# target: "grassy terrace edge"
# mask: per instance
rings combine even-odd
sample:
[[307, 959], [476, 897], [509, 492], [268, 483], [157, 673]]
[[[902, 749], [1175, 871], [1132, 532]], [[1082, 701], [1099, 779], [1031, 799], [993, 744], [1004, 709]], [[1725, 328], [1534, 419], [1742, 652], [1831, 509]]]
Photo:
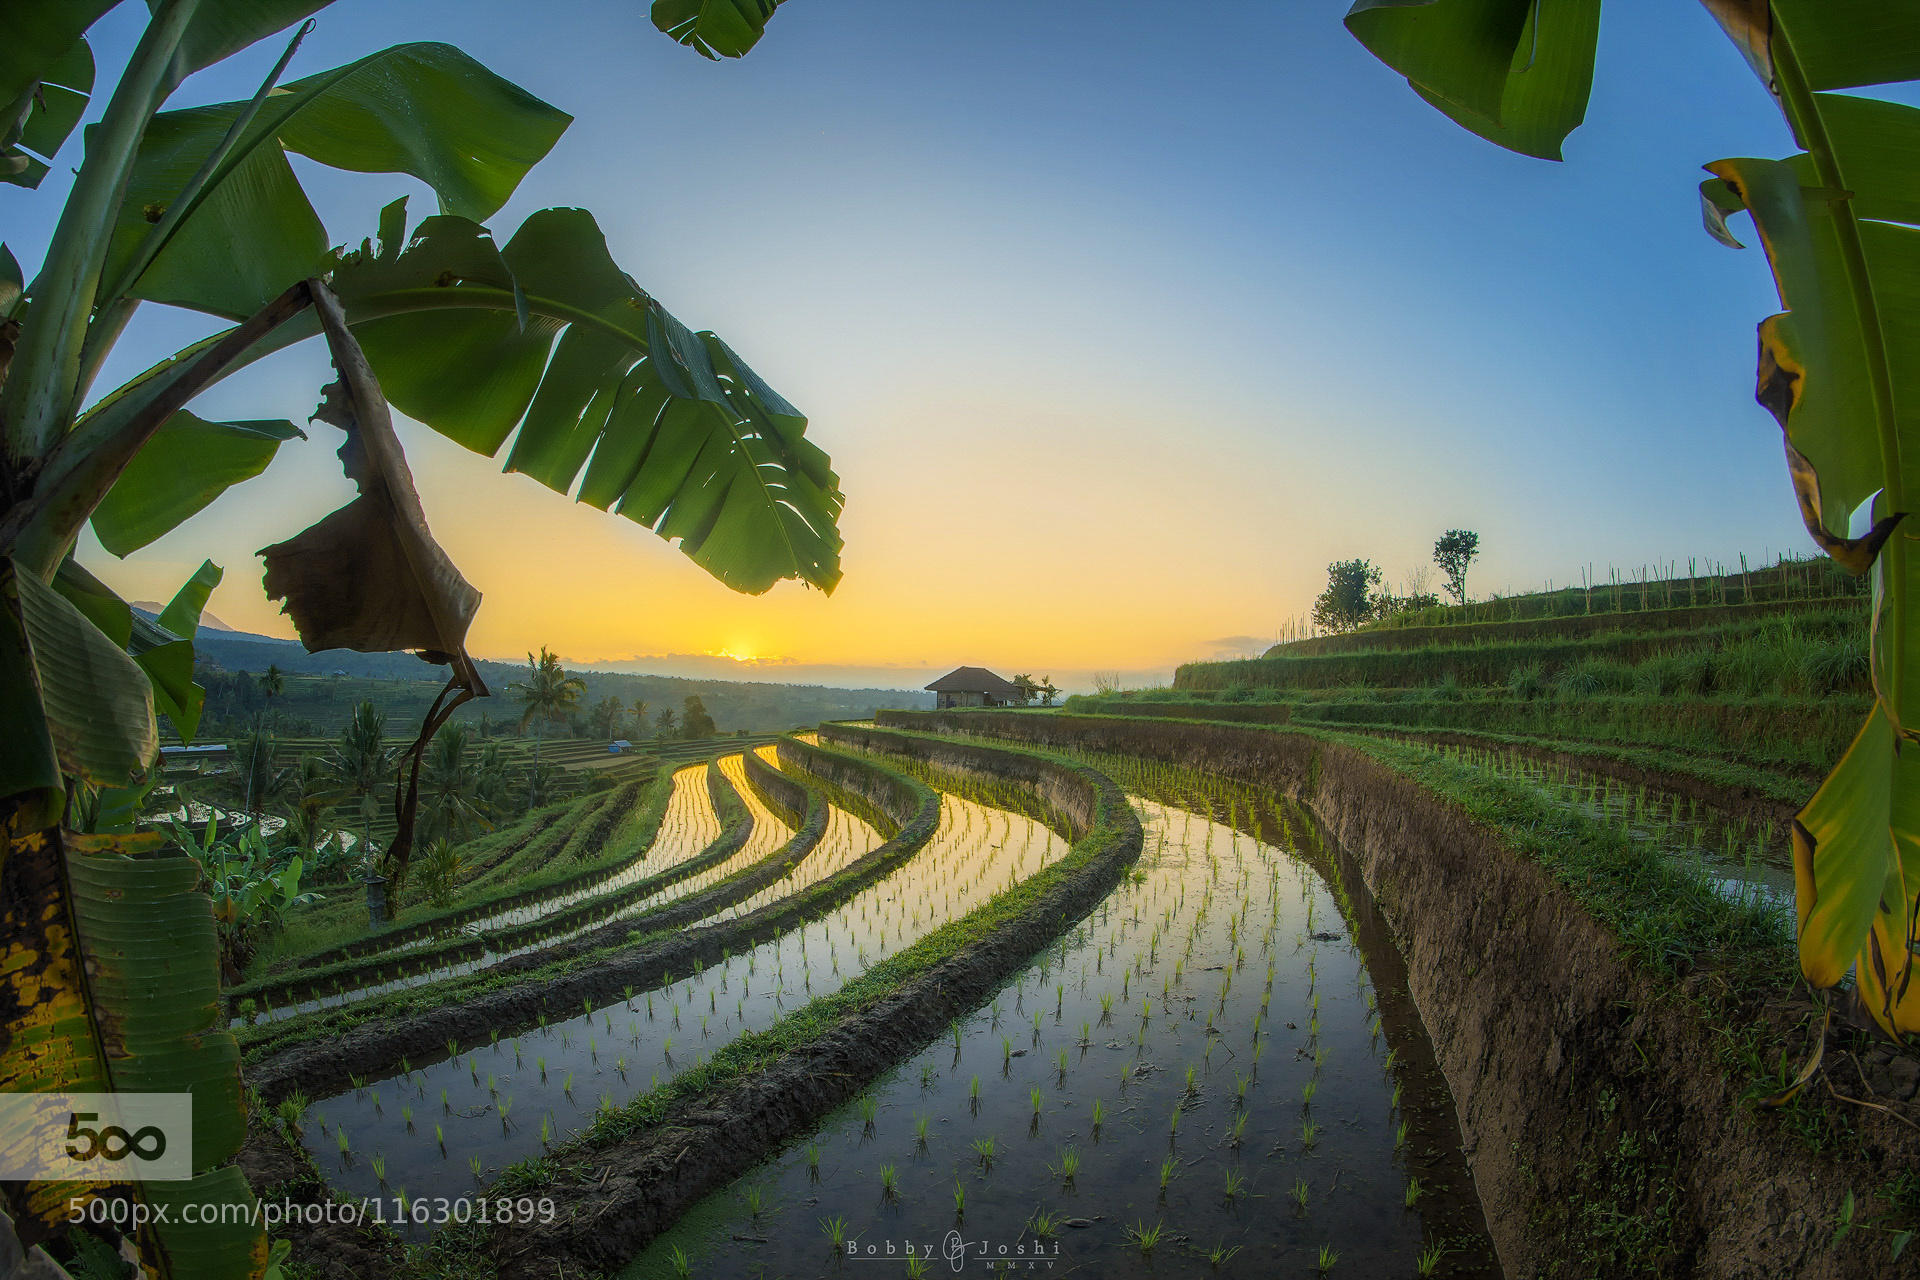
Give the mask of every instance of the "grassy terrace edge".
[[[566, 1214], [555, 1224], [491, 1238], [476, 1226], [450, 1226], [412, 1260], [412, 1274], [436, 1277], [594, 1274], [621, 1264], [696, 1201], [818, 1122], [882, 1074], [943, 1032], [950, 1021], [978, 1007], [1064, 931], [1106, 897], [1142, 851], [1143, 835], [1137, 818], [1116, 783], [1094, 769], [1049, 752], [834, 725], [822, 727], [822, 739], [859, 737], [872, 745], [896, 744], [913, 751], [966, 753], [978, 768], [995, 761], [1057, 785], [1071, 778], [1088, 798], [1081, 832], [1063, 858], [870, 969], [834, 994], [815, 999], [768, 1030], [739, 1037], [700, 1065], [628, 1105], [601, 1116], [585, 1136], [543, 1158], [515, 1165], [495, 1180], [493, 1195], [555, 1190]], [[623, 1167], [611, 1176], [595, 1173], [595, 1165], [610, 1158]]]
[[321, 969], [394, 948], [455, 928], [495, 913], [568, 893], [613, 874], [649, 850], [670, 800], [674, 773], [699, 761], [660, 765], [649, 779], [626, 782], [605, 795], [584, 797], [527, 814], [502, 832], [528, 825], [528, 838], [540, 832], [540, 818], [553, 818], [562, 810], [598, 799], [615, 803], [624, 791], [640, 812], [633, 853], [624, 856], [617, 851], [564, 875], [545, 868], [524, 874], [517, 881], [460, 906], [433, 911], [402, 922], [395, 921], [344, 944], [274, 958], [275, 971], [228, 989], [236, 996], [252, 995], [290, 976], [286, 971]]
[[253, 1086], [271, 1102], [297, 1087], [317, 1096], [394, 1067], [402, 1056], [419, 1065], [444, 1059], [447, 1039], [469, 1047], [510, 1026], [532, 1026], [541, 1015], [572, 1016], [585, 1000], [605, 1001], [628, 988], [650, 988], [675, 973], [686, 973], [780, 931], [795, 919], [830, 909], [918, 850], [936, 830], [940, 804], [931, 789], [864, 759], [824, 752], [846, 761], [855, 772], [871, 776], [874, 795], [897, 798], [897, 834], [852, 864], [803, 890], [733, 920], [698, 927], [700, 918], [744, 898], [785, 874], [817, 843], [826, 826], [828, 802], [819, 787], [774, 774], [803, 793], [806, 810], [801, 829], [779, 850], [711, 889], [631, 920], [616, 921], [563, 945], [564, 953], [518, 956], [482, 972], [295, 1019], [277, 1036], [268, 1028], [242, 1028], [238, 1034]]
[[[237, 986], [226, 991], [230, 1010], [246, 999], [269, 1005], [292, 1003], [399, 977], [410, 977], [495, 952], [513, 950], [604, 909], [613, 901], [637, 901], [698, 873], [734, 854], [752, 834], [753, 818], [715, 762], [708, 761], [706, 783], [722, 828], [720, 835], [697, 854], [636, 883], [590, 898], [528, 924], [509, 926], [411, 949], [398, 957], [383, 950], [370, 957], [343, 960]], [[586, 880], [602, 879], [650, 852], [671, 793], [671, 773], [666, 792], [657, 797], [659, 811], [642, 814], [646, 844], [612, 868], [598, 867]], [[560, 896], [571, 889], [552, 885], [522, 901], [519, 894], [501, 895], [460, 914], [468, 920]], [[436, 920], [434, 930], [457, 927], [458, 921]]]

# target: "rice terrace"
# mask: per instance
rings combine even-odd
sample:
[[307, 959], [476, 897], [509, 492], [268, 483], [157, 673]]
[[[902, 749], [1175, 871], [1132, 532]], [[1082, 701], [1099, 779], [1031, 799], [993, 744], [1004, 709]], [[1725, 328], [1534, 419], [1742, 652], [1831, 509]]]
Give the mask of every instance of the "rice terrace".
[[0, 1280], [669, 1280], [968, 1275], [1807, 1280], [1920, 1276], [1920, 435], [1920, 6], [1883, 0], [1361, 0], [1154, 5], [1137, 0], [563, 0], [533, 13], [498, 0], [6, 0], [0, 26]]

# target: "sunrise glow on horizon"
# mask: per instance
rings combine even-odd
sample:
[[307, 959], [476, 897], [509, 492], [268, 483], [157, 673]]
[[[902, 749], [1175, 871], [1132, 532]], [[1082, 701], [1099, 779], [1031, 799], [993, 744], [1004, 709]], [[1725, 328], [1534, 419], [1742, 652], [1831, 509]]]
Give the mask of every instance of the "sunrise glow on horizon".
[[[445, 37], [577, 119], [494, 226], [552, 204], [592, 208], [619, 263], [693, 327], [714, 329], [804, 413], [846, 492], [844, 579], [831, 596], [787, 582], [758, 598], [733, 594], [647, 530], [556, 495], [409, 422], [400, 425], [433, 531], [485, 598], [469, 648], [511, 662], [546, 645], [580, 666], [635, 661], [746, 678], [852, 683], [969, 663], [1078, 681], [1103, 668], [1163, 679], [1180, 661], [1254, 653], [1309, 610], [1331, 560], [1363, 555], [1402, 585], [1448, 527], [1480, 531], [1475, 594], [1576, 582], [1580, 571], [1803, 549], [1773, 421], [1752, 402], [1753, 325], [1776, 307], [1764, 258], [1716, 247], [1698, 227], [1698, 164], [1724, 154], [1779, 154], [1785, 130], [1701, 10], [1608, 14], [1592, 110], [1560, 166], [1499, 152], [1433, 112], [1344, 33], [1341, 4], [1267, 6], [1232, 41], [1188, 48], [1150, 5], [1104, 8], [1094, 32], [1065, 11], [1007, 4], [931, 7], [825, 0], [781, 9], [778, 36], [741, 63], [708, 64], [653, 33], [644, 5], [558, 7], [532, 33], [497, 5], [343, 3], [330, 8], [289, 74], [306, 74], [387, 42]], [[331, 428], [314, 424], [258, 479], [124, 563], [83, 541], [81, 557], [127, 598], [164, 599], [204, 556], [227, 568], [210, 610], [240, 630], [293, 634], [261, 591], [257, 551], [350, 499]], [[195, 404], [205, 416], [306, 418], [328, 373], [316, 343], [235, 377]], [[328, 174], [309, 183], [333, 238], [356, 244], [405, 180]], [[148, 306], [100, 386], [109, 387], [208, 327]], [[244, 96], [274, 54], [263, 47], [186, 86], [187, 102]], [[124, 59], [131, 9], [102, 24], [101, 62]]]

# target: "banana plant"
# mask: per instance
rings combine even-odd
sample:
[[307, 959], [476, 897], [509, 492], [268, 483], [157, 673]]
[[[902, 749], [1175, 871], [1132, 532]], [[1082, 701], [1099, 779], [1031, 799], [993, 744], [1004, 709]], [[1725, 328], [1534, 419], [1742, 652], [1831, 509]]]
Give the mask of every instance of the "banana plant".
[[[322, 0], [149, 0], [147, 24], [87, 136], [51, 237], [37, 252], [0, 242], [0, 716], [0, 994], [0, 1090], [192, 1092], [195, 1180], [106, 1189], [172, 1208], [135, 1241], [150, 1275], [257, 1276], [271, 1265], [265, 1237], [236, 1210], [185, 1223], [180, 1204], [244, 1204], [251, 1196], [231, 1161], [244, 1134], [238, 1052], [220, 1007], [215, 922], [200, 858], [129, 830], [137, 798], [155, 775], [159, 712], [187, 739], [200, 710], [191, 680], [193, 624], [219, 570], [209, 564], [155, 627], [144, 623], [72, 558], [87, 524], [112, 555], [134, 553], [262, 470], [302, 429], [274, 420], [214, 421], [191, 411], [195, 396], [266, 353], [321, 335], [339, 374], [316, 413], [359, 497], [266, 550], [267, 578], [308, 648], [412, 649], [451, 673], [394, 788], [402, 827], [386, 854], [403, 869], [421, 750], [457, 703], [487, 693], [464, 647], [479, 596], [433, 539], [390, 418], [394, 406], [468, 447], [657, 531], [730, 586], [754, 593], [791, 578], [830, 592], [839, 578], [839, 483], [800, 415], [717, 336], [688, 329], [614, 263], [592, 216], [576, 209], [538, 212], [498, 246], [487, 224], [569, 124], [569, 117], [443, 43], [400, 44], [324, 73], [282, 82]], [[39, 187], [96, 93], [87, 31], [114, 0], [10, 0], [0, 8], [0, 182]], [[437, 211], [409, 231], [400, 202], [378, 215], [378, 240], [338, 249], [293, 171], [293, 155], [340, 170], [413, 176], [433, 189]], [[186, 309], [233, 322], [121, 387], [96, 395], [93, 382], [144, 304]], [[255, 93], [243, 101], [168, 109], [184, 78], [297, 25]], [[103, 1189], [39, 1183], [0, 1189], [28, 1246], [63, 1231], [70, 1197]], [[681, 39], [711, 56], [745, 37], [699, 5]], [[773, 6], [735, 5], [750, 27]]]
[[[1710, 163], [1700, 192], [1706, 230], [1723, 244], [1741, 246], [1728, 217], [1749, 214], [1771, 266], [1784, 310], [1760, 322], [1756, 398], [1779, 422], [1792, 492], [1810, 537], [1845, 570], [1873, 576], [1871, 652], [1875, 704], [1840, 762], [1799, 814], [1793, 828], [1799, 955], [1804, 976], [1815, 988], [1836, 988], [1851, 972], [1866, 1012], [1894, 1037], [1920, 1033], [1920, 984], [1913, 983], [1920, 914], [1920, 521], [1908, 519], [1920, 489], [1920, 109], [1840, 91], [1920, 79], [1920, 7], [1874, 0], [1703, 0], [1781, 111], [1800, 152], [1782, 159], [1731, 158]], [[1600, 0], [1359, 0], [1345, 17], [1349, 31], [1433, 105], [1472, 132], [1520, 153], [1557, 161], [1564, 138], [1583, 120], [1594, 67]]]

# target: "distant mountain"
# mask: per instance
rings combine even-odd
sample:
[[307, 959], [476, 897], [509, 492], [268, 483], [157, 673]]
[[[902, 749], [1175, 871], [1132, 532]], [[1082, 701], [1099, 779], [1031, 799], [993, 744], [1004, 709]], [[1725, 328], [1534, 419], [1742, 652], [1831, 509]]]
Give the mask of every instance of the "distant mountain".
[[[208, 629], [239, 634], [235, 629], [209, 612], [202, 612], [200, 621], [202, 629]], [[153, 620], [163, 611], [165, 606], [159, 602], [147, 601], [132, 601], [130, 607]]]

